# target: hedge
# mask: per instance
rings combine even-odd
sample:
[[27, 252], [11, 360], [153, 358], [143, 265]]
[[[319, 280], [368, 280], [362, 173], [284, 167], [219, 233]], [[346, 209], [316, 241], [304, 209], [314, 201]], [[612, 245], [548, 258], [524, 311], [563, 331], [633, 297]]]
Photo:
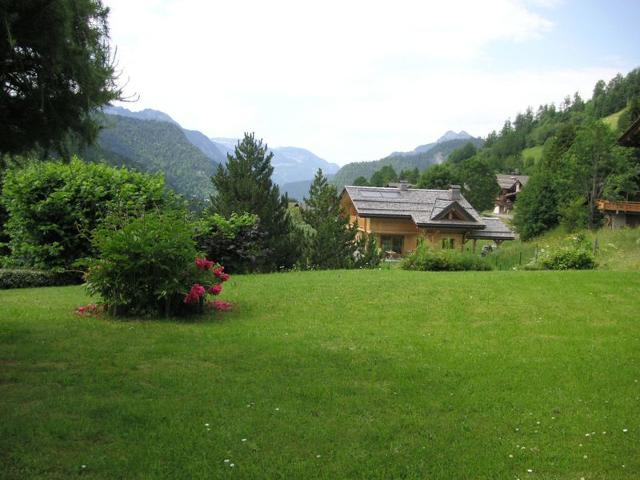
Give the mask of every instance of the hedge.
[[74, 271], [65, 271], [57, 272], [37, 270], [19, 269], [0, 269], [0, 289], [25, 288], [55, 286], [60, 286], [78, 284], [83, 283], [82, 272]]

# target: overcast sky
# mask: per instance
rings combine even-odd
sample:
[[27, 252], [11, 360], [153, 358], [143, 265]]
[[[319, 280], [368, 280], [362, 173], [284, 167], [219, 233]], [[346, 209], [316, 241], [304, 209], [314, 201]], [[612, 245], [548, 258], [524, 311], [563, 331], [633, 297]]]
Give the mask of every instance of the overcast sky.
[[589, 99], [594, 83], [640, 66], [640, 0], [581, 1], [559, 0], [378, 1], [230, 0], [103, 0], [111, 8], [110, 21], [112, 45], [117, 48], [117, 57], [126, 93], [140, 96], [137, 102], [123, 105], [132, 110], [151, 108], [167, 112], [185, 128], [196, 129], [211, 137], [239, 137], [246, 131], [254, 131], [271, 146], [303, 146], [327, 160], [341, 164], [380, 158], [395, 150], [408, 150], [436, 139], [447, 130], [465, 130], [476, 136], [484, 136], [530, 106], [559, 101], [576, 91]]

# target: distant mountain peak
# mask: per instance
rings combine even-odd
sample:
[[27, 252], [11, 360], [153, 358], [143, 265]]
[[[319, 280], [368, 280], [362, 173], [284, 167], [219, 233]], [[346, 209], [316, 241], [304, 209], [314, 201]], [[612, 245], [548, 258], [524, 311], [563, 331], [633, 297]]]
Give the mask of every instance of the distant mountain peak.
[[436, 141], [437, 144], [449, 141], [456, 140], [472, 139], [473, 137], [465, 131], [463, 130], [457, 133], [451, 130], [449, 130]]
[[103, 108], [103, 112], [108, 114], [121, 116], [143, 120], [161, 121], [179, 125], [174, 119], [167, 114], [161, 111], [147, 108], [139, 111], [133, 111], [123, 107], [117, 106], [108, 106]]

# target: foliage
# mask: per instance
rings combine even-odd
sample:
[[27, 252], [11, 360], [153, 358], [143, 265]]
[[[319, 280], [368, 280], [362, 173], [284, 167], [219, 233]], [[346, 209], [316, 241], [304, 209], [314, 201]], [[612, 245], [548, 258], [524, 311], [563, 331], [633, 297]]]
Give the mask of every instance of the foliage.
[[264, 257], [270, 253], [263, 247], [264, 233], [260, 228], [259, 219], [257, 215], [245, 213], [241, 214], [233, 213], [227, 218], [215, 213], [206, 215], [200, 222], [196, 239], [199, 250], [205, 253], [208, 258], [212, 258], [224, 265], [227, 270], [232, 273], [245, 273], [257, 271], [260, 265], [264, 263]]
[[561, 246], [551, 249], [546, 250], [535, 260], [526, 267], [531, 269], [540, 268], [550, 270], [565, 270], [574, 269], [578, 270], [593, 269], [597, 266], [595, 257], [590, 250], [590, 244], [583, 233], [578, 233], [566, 239]]
[[381, 169], [376, 171], [371, 177], [369, 182], [371, 186], [384, 187], [389, 183], [398, 181], [398, 176], [394, 168], [389, 165], [384, 165]]
[[531, 177], [526, 187], [519, 195], [515, 207], [513, 223], [521, 238], [525, 240], [532, 238], [557, 225], [559, 220], [559, 192], [552, 176], [544, 172], [538, 174]]
[[630, 127], [632, 123], [640, 117], [640, 93], [630, 99], [628, 103], [627, 107], [621, 114], [618, 121], [618, 130], [622, 132], [626, 131]]
[[333, 185], [330, 185], [320, 169], [316, 174], [309, 191], [309, 197], [305, 199], [305, 207], [302, 213], [303, 220], [313, 229], [313, 233], [308, 239], [305, 251], [305, 260], [308, 267], [320, 269], [331, 269], [348, 268], [354, 266], [354, 255], [357, 249], [356, 236], [357, 230], [356, 226], [350, 226], [348, 216], [342, 211], [336, 189]]
[[484, 259], [477, 255], [452, 249], [434, 249], [422, 242], [421, 242], [416, 249], [404, 258], [402, 262], [402, 268], [406, 270], [433, 271], [460, 271], [475, 270], [484, 271], [491, 270], [490, 264]]
[[3, 188], [2, 199], [9, 216], [5, 229], [10, 238], [11, 260], [13, 265], [41, 268], [71, 268], [78, 259], [89, 256], [92, 252], [89, 232], [111, 211], [137, 212], [156, 207], [169, 206], [176, 202], [165, 193], [163, 178], [110, 167], [100, 164], [87, 164], [75, 158], [69, 163], [54, 162], [32, 163], [20, 169], [8, 170]]
[[236, 146], [233, 155], [229, 154], [226, 166], [219, 165], [216, 174], [211, 178], [216, 192], [211, 198], [212, 211], [228, 218], [234, 213], [250, 213], [259, 216], [261, 229], [265, 232], [264, 246], [270, 254], [264, 258], [263, 269], [270, 270], [289, 268], [294, 265], [299, 256], [298, 246], [293, 235], [292, 223], [287, 213], [288, 200], [286, 195], [281, 196], [277, 185], [273, 184], [271, 177], [274, 169], [270, 162], [274, 154], [268, 151], [268, 147], [252, 133], [246, 135]]
[[467, 142], [464, 146], [452, 151], [447, 160], [450, 164], [458, 164], [476, 155], [478, 151], [476, 147], [472, 142]]
[[360, 232], [356, 239], [356, 249], [353, 255], [354, 261], [354, 268], [378, 268], [384, 259], [384, 253], [377, 243], [375, 235], [369, 235], [364, 232]]
[[496, 178], [495, 173], [487, 162], [477, 157], [472, 157], [463, 163], [460, 170], [464, 188], [464, 193], [465, 197], [476, 210], [480, 211], [492, 209], [494, 205], [499, 189]]
[[103, 127], [99, 132], [96, 143], [89, 147], [79, 150], [79, 155], [87, 161], [104, 162], [114, 166], [123, 166], [147, 173], [163, 173], [167, 185], [188, 198], [207, 200], [212, 192], [210, 177], [214, 174], [216, 164], [190, 142], [183, 131], [178, 125], [169, 122], [144, 120], [117, 115], [100, 115], [96, 117]]
[[420, 173], [417, 167], [412, 168], [414, 169], [405, 169], [401, 170], [397, 179], [405, 181], [413, 185], [417, 185], [418, 181], [419, 181]]
[[50, 271], [23, 269], [0, 269], [0, 289], [23, 288], [57, 286], [77, 284], [82, 282], [82, 276], [79, 272], [73, 271]]
[[443, 190], [447, 189], [452, 185], [459, 185], [463, 182], [459, 171], [453, 164], [446, 162], [444, 163], [435, 165], [424, 171], [420, 178], [419, 183], [419, 188], [436, 189]]
[[367, 179], [363, 176], [359, 176], [353, 181], [353, 185], [356, 186], [370, 186], [370, 185]]
[[596, 207], [597, 200], [601, 198], [606, 188], [607, 180], [613, 175], [631, 170], [633, 166], [627, 149], [616, 145], [616, 136], [604, 123], [597, 121], [591, 121], [582, 126], [578, 131], [574, 142], [565, 155], [565, 173], [570, 175], [567, 183], [574, 192], [585, 200], [588, 211], [588, 224], [590, 228], [595, 227], [599, 220], [599, 213]]
[[152, 210], [139, 217], [130, 217], [119, 215], [110, 216], [94, 231], [92, 241], [97, 254], [90, 262], [86, 278], [88, 291], [93, 295], [99, 295], [112, 315], [151, 314], [179, 315], [201, 310], [208, 294], [217, 295], [221, 290], [221, 282], [229, 278], [220, 265], [203, 258], [196, 258], [196, 247], [192, 237], [194, 227], [177, 212], [163, 213]]
[[108, 42], [109, 34], [107, 22], [108, 10], [99, 0], [8, 0], [1, 3], [0, 10], [0, 22], [3, 32], [0, 36], [0, 81], [3, 91], [0, 102], [0, 153], [18, 154], [39, 147], [45, 150], [54, 149], [63, 154], [66, 150], [65, 141], [70, 134], [89, 143], [95, 138], [98, 128], [91, 114], [95, 108], [121, 98], [121, 92], [116, 83], [113, 60]]

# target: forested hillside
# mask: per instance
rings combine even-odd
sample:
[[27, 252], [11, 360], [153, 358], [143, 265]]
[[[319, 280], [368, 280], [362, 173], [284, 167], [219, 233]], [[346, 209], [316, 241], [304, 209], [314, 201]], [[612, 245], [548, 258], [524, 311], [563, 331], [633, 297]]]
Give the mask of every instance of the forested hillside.
[[[595, 205], [598, 198], [615, 199], [636, 199], [640, 190], [640, 155], [639, 150], [617, 146], [616, 139], [640, 114], [640, 69], [636, 69], [624, 76], [619, 74], [607, 83], [601, 80], [595, 86], [592, 99], [585, 101], [577, 94], [565, 98], [561, 105], [541, 105], [535, 112], [530, 108], [506, 121], [499, 132], [493, 131], [488, 135], [482, 148], [473, 155], [462, 155], [460, 150], [452, 153], [446, 163], [428, 169], [421, 175], [420, 186], [428, 188], [439, 188], [450, 183], [465, 183], [467, 195], [476, 196], [474, 206], [481, 209], [489, 207], [497, 188], [496, 184], [490, 185], [491, 177], [497, 173], [518, 173], [531, 175], [531, 179], [516, 203], [514, 224], [524, 239], [535, 236], [561, 223], [569, 229], [598, 226], [601, 219]], [[479, 186], [467, 184], [467, 180], [474, 180]]]
[[101, 130], [96, 144], [79, 153], [88, 161], [104, 161], [109, 164], [117, 166], [126, 166], [141, 171], [154, 173], [159, 172], [164, 174], [167, 185], [188, 197], [199, 198], [207, 198], [212, 190], [210, 178], [214, 174], [216, 164], [186, 138], [185, 133], [178, 125], [165, 121], [149, 121], [117, 115], [104, 115], [105, 128]]
[[342, 167], [335, 175], [331, 182], [339, 188], [349, 184], [353, 184], [358, 177], [370, 178], [375, 172], [386, 166], [393, 167], [395, 171], [410, 170], [416, 168], [420, 171], [424, 170], [431, 165], [441, 163], [455, 150], [470, 142], [476, 146], [480, 146], [483, 140], [474, 138], [470, 139], [466, 138], [450, 140], [428, 145], [427, 151], [419, 151], [415, 153], [395, 153], [382, 159], [375, 161], [350, 163]]

